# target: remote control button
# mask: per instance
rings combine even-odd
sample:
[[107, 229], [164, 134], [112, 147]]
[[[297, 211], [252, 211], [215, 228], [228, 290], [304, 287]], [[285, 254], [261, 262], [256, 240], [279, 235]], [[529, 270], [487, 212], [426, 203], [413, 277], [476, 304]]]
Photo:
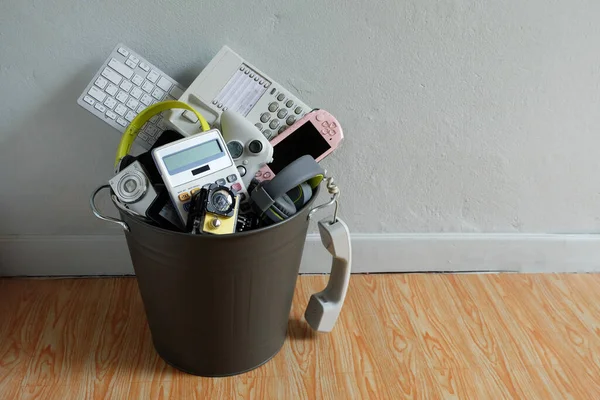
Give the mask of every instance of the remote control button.
[[276, 91], [276, 88], [272, 88], [271, 92], [270, 90], [270, 95], [274, 95]]
[[102, 89], [106, 86], [108, 82], [105, 78], [102, 77], [98, 77], [94, 84]]
[[187, 110], [182, 113], [182, 116], [192, 123], [194, 123], [198, 122], [198, 119], [196, 115], [192, 112], [188, 110]]
[[96, 103], [94, 107], [95, 108], [101, 112], [104, 113], [106, 111], [106, 107], [99, 103]]
[[146, 78], [153, 83], [156, 83], [160, 75], [157, 72], [153, 70], [150, 72], [149, 72]]
[[143, 92], [139, 87], [133, 87], [130, 93], [130, 95], [136, 99], [137, 101], [142, 96]]
[[265, 112], [266, 113], [261, 114], [260, 118], [261, 122], [265, 123], [269, 121], [270, 117], [271, 117], [270, 114]]
[[260, 130], [262, 130], [263, 126], [261, 123], [256, 123], [255, 126], [257, 128]]
[[271, 172], [265, 172], [263, 175], [264, 178], [267, 179], [271, 177], [272, 176]]
[[269, 104], [268, 109], [271, 112], [275, 112], [278, 108], [279, 107], [277, 103], [275, 102], [273, 102]]
[[244, 177], [246, 175], [247, 171], [245, 167], [243, 166], [239, 166], [237, 167], [239, 174], [240, 172], [240, 176]]
[[158, 88], [159, 87], [166, 92], [168, 92], [171, 88], [171, 86], [173, 86], [170, 81], [165, 78], [166, 77], [161, 77], [157, 83]]
[[118, 118], [116, 119], [118, 120], [116, 120], [118, 124], [124, 127], [126, 127], [128, 125], [127, 121], [120, 117]]
[[279, 101], [283, 101], [285, 99], [285, 95], [283, 93], [279, 93], [277, 97], [278, 102]]
[[110, 67], [123, 76], [127, 79], [131, 78], [133, 74], [133, 70], [119, 61], [113, 58], [109, 61], [108, 66]]
[[106, 113], [106, 117], [114, 120], [117, 116], [113, 111], [108, 110]]
[[296, 107], [294, 111], [296, 115], [297, 114], [298, 115], [302, 112], [302, 108], [299, 106], [297, 107]]
[[263, 148], [262, 142], [258, 140], [255, 140], [251, 141], [248, 148], [249, 148], [250, 152], [257, 154], [261, 152]]
[[114, 97], [118, 90], [117, 86], [113, 85], [114, 84], [109, 84], [107, 88], [104, 90], [110, 95]]
[[230, 174], [232, 175], [227, 176], [227, 178], [226, 178], [229, 183], [235, 182], [237, 180], [237, 176], [234, 174]]
[[189, 193], [187, 192], [185, 192], [178, 195], [178, 199], [182, 202], [184, 202], [190, 200], [191, 197]]
[[296, 120], [295, 116], [289, 116], [286, 120], [286, 124], [289, 125], [290, 125], [294, 124]]
[[324, 115], [320, 113], [316, 115], [316, 120], [319, 121], [323, 121], [324, 119]]
[[150, 68], [149, 65], [144, 62], [141, 62], [139, 65], [140, 68], [146, 72], [148, 72]]
[[284, 119], [286, 116], [288, 112], [287, 109], [284, 108], [278, 111], [280, 112], [277, 113], [277, 117], [281, 119]]
[[94, 86], [92, 86], [89, 91], [88, 93], [90, 96], [98, 101], [102, 102], [106, 97], [106, 93], [105, 93], [96, 87]]
[[87, 96], [84, 96], [83, 100], [90, 105], [93, 105], [95, 103], [93, 99], [89, 96], [85, 95]]
[[269, 140], [274, 136], [272, 131], [268, 130], [270, 129], [266, 129], [262, 131], [263, 135]]
[[234, 191], [239, 192], [242, 190], [242, 187], [240, 183], [234, 183], [231, 187]]
[[270, 122], [269, 127], [272, 129], [277, 129], [277, 128], [279, 125], [279, 120], [275, 119], [274, 119]]
[[278, 131], [278, 134], [280, 134], [287, 129], [287, 126], [281, 126]]
[[226, 184], [226, 180], [224, 179], [218, 179], [215, 183], [220, 186], [225, 186]]
[[128, 57], [130, 53], [125, 49], [121, 47], [117, 50], [121, 55], [125, 56], [123, 57]]

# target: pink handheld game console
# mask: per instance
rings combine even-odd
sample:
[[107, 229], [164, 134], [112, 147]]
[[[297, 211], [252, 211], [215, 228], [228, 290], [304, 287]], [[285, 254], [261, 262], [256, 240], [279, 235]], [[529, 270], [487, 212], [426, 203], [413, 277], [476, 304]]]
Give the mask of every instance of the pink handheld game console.
[[310, 155], [318, 162], [335, 150], [343, 140], [343, 131], [337, 119], [327, 111], [317, 109], [308, 113], [269, 142], [273, 145], [273, 161], [263, 167], [254, 175], [259, 181], [270, 180], [285, 167], [302, 156]]

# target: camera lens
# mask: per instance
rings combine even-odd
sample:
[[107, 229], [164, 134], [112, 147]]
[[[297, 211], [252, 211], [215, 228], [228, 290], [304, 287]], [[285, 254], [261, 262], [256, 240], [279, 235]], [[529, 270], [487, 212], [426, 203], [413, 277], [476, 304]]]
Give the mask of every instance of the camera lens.
[[243, 144], [238, 141], [231, 141], [227, 143], [227, 145], [228, 149], [233, 159], [236, 159], [240, 157], [243, 153]]
[[262, 143], [258, 140], [252, 140], [249, 145], [249, 149], [252, 153], [256, 154], [261, 152], [263, 148]]
[[123, 184], [123, 189], [128, 193], [132, 193], [136, 190], [138, 186], [137, 182], [133, 179], [127, 179]]
[[211, 202], [216, 210], [224, 213], [229, 211], [233, 202], [233, 198], [227, 191], [223, 190], [218, 190], [213, 194], [211, 198]]

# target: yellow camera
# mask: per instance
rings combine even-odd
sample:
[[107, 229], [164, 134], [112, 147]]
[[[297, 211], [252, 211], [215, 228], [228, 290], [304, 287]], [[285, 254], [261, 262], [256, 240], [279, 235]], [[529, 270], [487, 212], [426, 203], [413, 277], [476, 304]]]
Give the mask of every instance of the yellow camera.
[[188, 215], [187, 230], [195, 234], [207, 233], [210, 234], [229, 234], [235, 232], [237, 223], [239, 208], [240, 197], [228, 187], [212, 184], [204, 187], [194, 194], [192, 198]]

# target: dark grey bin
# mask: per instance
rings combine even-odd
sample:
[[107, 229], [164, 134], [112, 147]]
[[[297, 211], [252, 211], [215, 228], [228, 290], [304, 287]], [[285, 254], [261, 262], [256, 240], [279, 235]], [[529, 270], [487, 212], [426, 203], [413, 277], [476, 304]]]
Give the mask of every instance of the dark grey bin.
[[157, 228], [130, 214], [120, 211], [121, 218], [130, 229], [125, 234], [155, 348], [161, 357], [171, 365], [187, 373], [204, 376], [225, 376], [243, 373], [262, 365], [278, 353], [285, 341], [290, 310], [309, 223], [308, 214], [318, 194], [318, 188], [309, 203], [295, 215], [287, 220], [268, 227], [248, 232], [222, 236], [184, 234]]

